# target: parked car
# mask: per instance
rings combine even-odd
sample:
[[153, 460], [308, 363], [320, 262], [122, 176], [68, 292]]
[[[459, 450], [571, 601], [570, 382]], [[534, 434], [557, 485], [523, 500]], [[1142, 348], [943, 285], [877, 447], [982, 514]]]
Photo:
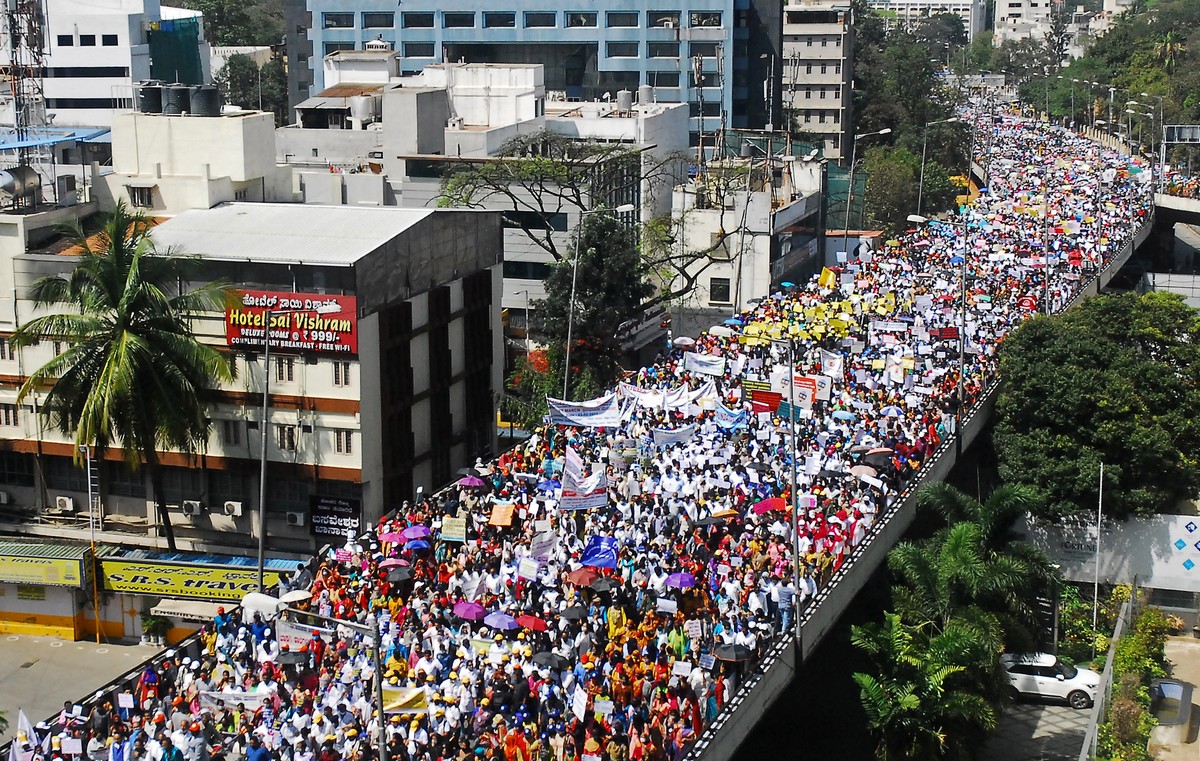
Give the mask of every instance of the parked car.
[[1101, 678], [1099, 674], [1089, 669], [1081, 669], [1058, 659], [1054, 654], [1038, 653], [1003, 654], [999, 660], [1007, 672], [1014, 695], [1033, 696], [1063, 700], [1076, 709], [1090, 708], [1094, 703]]

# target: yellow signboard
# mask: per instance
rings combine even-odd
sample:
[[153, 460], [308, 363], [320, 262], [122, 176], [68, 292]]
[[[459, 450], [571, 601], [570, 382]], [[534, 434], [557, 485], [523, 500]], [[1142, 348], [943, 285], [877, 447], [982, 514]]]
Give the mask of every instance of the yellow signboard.
[[7, 556], [0, 556], [0, 582], [42, 585], [80, 587], [83, 581], [82, 562], [77, 559], [65, 559]]
[[[176, 564], [146, 561], [101, 560], [102, 587], [107, 591], [215, 601], [239, 601], [246, 593], [257, 591], [257, 569], [253, 567], [224, 567]], [[264, 575], [264, 585], [269, 588], [278, 584], [278, 572], [267, 571]]]

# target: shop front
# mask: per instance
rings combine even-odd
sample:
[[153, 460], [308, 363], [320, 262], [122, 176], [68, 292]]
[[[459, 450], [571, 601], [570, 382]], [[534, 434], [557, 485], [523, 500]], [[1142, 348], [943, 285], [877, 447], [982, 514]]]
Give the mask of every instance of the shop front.
[[0, 634], [53, 636], [72, 640], [81, 638], [89, 627], [84, 611], [91, 604], [92, 566], [92, 549], [87, 545], [55, 544], [6, 540], [0, 542]]

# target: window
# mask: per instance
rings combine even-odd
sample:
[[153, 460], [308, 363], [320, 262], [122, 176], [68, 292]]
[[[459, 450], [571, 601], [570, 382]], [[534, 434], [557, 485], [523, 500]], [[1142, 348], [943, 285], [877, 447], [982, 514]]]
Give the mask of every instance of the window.
[[679, 43], [673, 42], [650, 42], [648, 45], [648, 56], [652, 58], [678, 58], [679, 54]]
[[85, 35], [81, 34], [79, 37], [79, 42], [80, 46], [96, 46], [96, 36], [93, 34]]
[[548, 264], [539, 262], [517, 261], [506, 260], [503, 264], [503, 277], [510, 279], [519, 279], [541, 281], [549, 277], [553, 268]]
[[351, 365], [350, 361], [341, 360], [333, 361], [333, 385], [340, 387], [346, 387], [351, 385], [350, 375]]
[[443, 12], [443, 28], [470, 28], [475, 26], [475, 16], [474, 12]]
[[14, 427], [19, 425], [18, 405], [14, 404], [0, 404], [0, 426]]
[[826, 74], [827, 72], [827, 64], [823, 63], [821, 65], [820, 73], [822, 74]]
[[34, 486], [34, 454], [7, 452], [1, 452], [0, 457], [0, 483], [11, 485]]
[[679, 86], [680, 80], [680, 76], [678, 72], [649, 72], [648, 77], [653, 81], [650, 83], [657, 87], [674, 88]]
[[823, 47], [827, 47], [829, 41], [827, 37], [822, 37], [821, 40], [821, 46]]
[[106, 35], [101, 35], [101, 42], [102, 46], [118, 46], [118, 36], [114, 34], [112, 35]]
[[11, 342], [11, 338], [7, 336], [2, 336], [0, 339], [0, 360], [12, 360], [16, 358], [16, 350]]
[[805, 38], [805, 42], [807, 47], [812, 47], [813, 45], [813, 37], [810, 36]]
[[327, 55], [342, 51], [353, 51], [356, 45], [352, 42], [329, 42], [324, 44], [324, 54]]
[[[46, 482], [50, 489], [55, 490], [81, 492], [86, 493], [88, 489], [87, 472], [81, 467], [77, 467], [71, 457], [46, 456], [44, 460]], [[116, 469], [116, 463], [108, 463], [109, 471]]]
[[276, 424], [277, 447], [281, 451], [290, 452], [294, 452], [296, 448], [296, 426], [288, 424]]
[[240, 501], [244, 503], [249, 503], [252, 492], [252, 485], [249, 477], [245, 473], [234, 470], [208, 470], [208, 493], [209, 501], [213, 504], [222, 504], [226, 501]]
[[352, 454], [352, 448], [353, 432], [349, 430], [335, 430], [335, 449], [338, 454]]
[[540, 28], [555, 27], [557, 24], [557, 14], [553, 12], [526, 12], [524, 16], [524, 23], [526, 28]]
[[805, 90], [805, 98], [807, 99], [811, 99], [813, 94], [813, 89], [810, 87], [806, 87]]
[[[142, 471], [134, 472], [125, 463], [110, 462], [106, 464], [106, 473], [109, 493], [116, 496], [135, 497], [145, 497], [147, 492], [145, 484], [142, 479]], [[81, 469], [77, 469], [81, 475], [84, 487], [78, 491], [87, 491], [86, 473]]]
[[294, 382], [295, 357], [277, 357], [275, 361], [276, 363], [276, 381], [283, 382]]
[[52, 348], [54, 356], [56, 357], [62, 354], [64, 346], [62, 341], [56, 341], [58, 340], [52, 342]]
[[227, 446], [239, 446], [243, 440], [241, 434], [243, 425], [241, 420], [224, 420], [222, 424], [222, 442]]
[[808, 63], [807, 65], [806, 63], [806, 73], [808, 74], [812, 74], [814, 70], [814, 66], [812, 63]]
[[248, 193], [246, 189], [240, 189], [234, 191], [234, 201], [247, 201]]
[[58, 46], [64, 47], [74, 46], [74, 40], [73, 35], [57, 35], [56, 40]]
[[709, 283], [709, 299], [710, 303], [731, 303], [731, 280], [727, 278], [712, 277]]
[[690, 53], [692, 57], [704, 57], [715, 58], [718, 54], [718, 44], [714, 42], [692, 42], [690, 45]]
[[597, 12], [567, 12], [567, 26], [572, 28], [597, 27]]
[[610, 11], [606, 13], [606, 26], [610, 28], [629, 28], [638, 26], [638, 13], [634, 12], [626, 12]]
[[698, 81], [694, 72], [689, 75], [689, 81], [692, 87], [720, 87], [720, 79], [718, 73], [708, 73], [702, 74]]
[[431, 12], [407, 12], [402, 14], [402, 24], [403, 28], [434, 28], [434, 14]]
[[326, 12], [322, 14], [323, 24], [323, 28], [327, 29], [350, 28], [354, 28], [354, 13], [350, 12]]
[[515, 28], [515, 13], [511, 12], [484, 12], [484, 26], [487, 28]]
[[131, 205], [138, 208], [151, 208], [153, 204], [153, 188], [149, 187], [138, 187], [130, 186], [127, 188]]
[[394, 13], [390, 12], [363, 12], [362, 17], [362, 26], [365, 29], [380, 28], [392, 28], [394, 25]]
[[507, 210], [502, 213], [502, 224], [504, 228], [510, 229], [533, 230], [553, 230], [561, 232], [567, 231], [568, 227], [567, 214], [560, 212], [548, 212], [544, 214], [535, 211]]
[[635, 42], [608, 42], [606, 48], [607, 56], [611, 58], [624, 57], [638, 57], [639, 53], [639, 43]]
[[722, 15], [720, 11], [714, 12], [691, 12], [689, 15], [689, 25], [693, 27], [720, 27], [722, 23]]
[[680, 25], [680, 13], [676, 11], [651, 11], [647, 13], [648, 26], [652, 28], [678, 28]]
[[405, 43], [403, 48], [405, 57], [434, 57], [434, 43], [430, 42], [413, 42], [411, 43]]

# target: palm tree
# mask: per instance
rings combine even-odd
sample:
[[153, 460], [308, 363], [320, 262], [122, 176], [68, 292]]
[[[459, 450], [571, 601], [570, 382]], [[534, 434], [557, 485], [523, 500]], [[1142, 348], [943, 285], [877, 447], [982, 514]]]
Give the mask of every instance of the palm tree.
[[961, 675], [972, 660], [987, 657], [985, 646], [974, 638], [970, 631], [953, 623], [942, 632], [930, 636], [932, 624], [910, 625], [903, 622], [899, 614], [886, 612], [884, 623], [852, 627], [851, 642], [867, 654], [879, 674], [855, 673], [853, 677], [860, 689], [860, 695], [871, 730], [877, 737], [876, 757], [883, 761], [918, 759], [969, 759], [971, 745], [996, 726], [997, 710], [987, 700], [970, 690], [961, 688]]
[[68, 274], [42, 277], [31, 286], [31, 296], [39, 307], [63, 307], [66, 311], [41, 316], [20, 327], [13, 339], [21, 347], [47, 340], [62, 342], [68, 348], [31, 374], [19, 391], [19, 399], [50, 385], [40, 411], [45, 420], [73, 439], [78, 446], [88, 445], [101, 456], [109, 447], [119, 446], [131, 469], [145, 465], [155, 500], [158, 518], [170, 548], [175, 549], [174, 533], [163, 500], [159, 450], [174, 450], [189, 454], [204, 450], [211, 429], [204, 402], [218, 382], [232, 379], [231, 364], [219, 350], [196, 340], [189, 320], [199, 313], [223, 309], [227, 297], [224, 287], [214, 283], [188, 289], [199, 262], [195, 258], [155, 247], [146, 218], [120, 204], [103, 219], [100, 231], [90, 239], [77, 222], [62, 229], [65, 236], [78, 249], [78, 261]]
[[1154, 46], [1155, 55], [1162, 61], [1166, 71], [1171, 72], [1180, 58], [1186, 50], [1185, 38], [1177, 31], [1171, 30], [1156, 42]]

